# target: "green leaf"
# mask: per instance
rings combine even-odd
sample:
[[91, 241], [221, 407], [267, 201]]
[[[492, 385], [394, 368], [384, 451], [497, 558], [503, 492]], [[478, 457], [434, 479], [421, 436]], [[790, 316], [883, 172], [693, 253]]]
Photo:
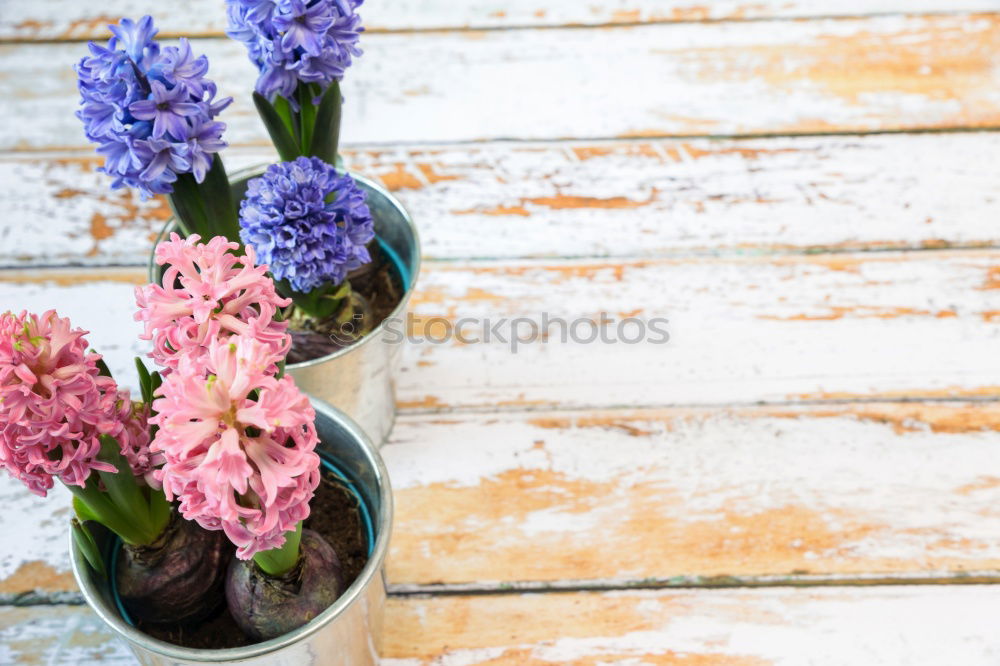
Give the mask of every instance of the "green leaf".
[[103, 359], [103, 357], [96, 362], [96, 364], [99, 370], [99, 375], [108, 377], [112, 377], [112, 373]]
[[204, 238], [209, 238], [211, 225], [205, 203], [202, 199], [200, 189], [192, 174], [180, 174], [173, 184], [173, 192], [166, 197], [183, 236], [188, 236], [195, 233], [199, 234]]
[[[301, 154], [299, 146], [288, 126], [274, 106], [264, 97], [254, 91], [253, 101], [262, 120], [282, 161], [292, 161]], [[287, 101], [280, 97], [278, 102], [284, 102], [284, 106], [287, 107]]]
[[346, 281], [340, 285], [325, 284], [307, 293], [291, 292], [291, 297], [296, 307], [313, 319], [321, 320], [331, 316], [342, 307], [344, 299], [343, 293], [349, 294], [349, 286], [345, 293], [343, 288]]
[[163, 382], [162, 377], [159, 372], [155, 371], [151, 374], [151, 382], [150, 389], [151, 395], [155, 396], [157, 390], [159, 389]]
[[149, 513], [151, 518], [151, 522], [154, 528], [158, 528], [157, 533], [162, 533], [169, 523], [171, 515], [171, 505], [167, 500], [163, 491], [151, 488], [146, 488], [149, 499]]
[[99, 488], [97, 478], [92, 474], [83, 488], [72, 484], [66, 486], [80, 503], [86, 507], [85, 511], [93, 520], [102, 524], [122, 538], [125, 542], [135, 546], [150, 542], [124, 513], [112, 503], [107, 494]]
[[300, 140], [299, 144], [304, 153], [311, 146], [314, 127], [316, 120], [316, 108], [313, 102], [313, 92], [311, 84], [300, 82], [296, 90], [296, 94], [300, 109], [298, 113], [299, 118]]
[[221, 156], [216, 154], [213, 159], [211, 167], [207, 173], [203, 182], [198, 185], [200, 196], [205, 205], [212, 236], [224, 236], [231, 241], [240, 243], [238, 210], [234, 201], [230, 184]]
[[151, 382], [151, 377], [149, 372], [142, 361], [139, 357], [135, 357], [135, 363], [139, 379], [140, 390], [142, 397], [144, 403], [148, 404], [152, 401]]
[[81, 524], [76, 518], [71, 521], [71, 526], [74, 542], [92, 568], [103, 578], [107, 578], [107, 572], [98, 547], [90, 531], [86, 526]]
[[81, 521], [86, 521], [90, 520], [99, 522], [99, 518], [90, 508], [85, 502], [75, 495], [72, 499], [72, 505], [77, 518]]
[[290, 135], [297, 138], [300, 134], [299, 121], [299, 116], [293, 109], [289, 99], [279, 95], [276, 98], [273, 105], [276, 111], [282, 119]]
[[150, 533], [154, 531], [150, 518], [147, 501], [137, 483], [126, 458], [122, 455], [119, 444], [116, 439], [108, 435], [100, 435], [101, 447], [98, 459], [116, 467], [116, 472], [97, 471], [99, 476], [113, 505], [139, 530], [151, 540], [159, 535]]
[[341, 121], [342, 99], [340, 91], [339, 82], [333, 81], [324, 93], [317, 111], [310, 145], [308, 154], [319, 158], [329, 164], [337, 166], [339, 137]]

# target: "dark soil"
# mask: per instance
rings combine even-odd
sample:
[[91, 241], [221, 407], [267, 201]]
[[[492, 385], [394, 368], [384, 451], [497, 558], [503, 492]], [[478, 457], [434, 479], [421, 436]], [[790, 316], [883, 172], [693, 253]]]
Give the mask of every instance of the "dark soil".
[[[392, 261], [383, 251], [375, 239], [368, 246], [372, 261], [350, 273], [347, 278], [353, 291], [361, 295], [369, 307], [361, 312], [362, 318], [355, 330], [370, 330], [375, 328], [393, 312], [404, 296], [405, 290], [397, 270]], [[303, 362], [329, 355], [354, 343], [340, 333], [341, 324], [331, 319], [315, 323], [307, 330], [290, 330], [293, 342], [286, 360], [287, 364]]]
[[[321, 534], [335, 550], [343, 568], [345, 590], [355, 581], [367, 562], [367, 539], [355, 497], [334, 480], [331, 474], [323, 468], [320, 485], [312, 502], [310, 515], [304, 526]], [[185, 647], [200, 649], [220, 649], [244, 646], [252, 643], [241, 631], [224, 607], [220, 612], [200, 623], [184, 626], [136, 625], [140, 630], [160, 640]]]

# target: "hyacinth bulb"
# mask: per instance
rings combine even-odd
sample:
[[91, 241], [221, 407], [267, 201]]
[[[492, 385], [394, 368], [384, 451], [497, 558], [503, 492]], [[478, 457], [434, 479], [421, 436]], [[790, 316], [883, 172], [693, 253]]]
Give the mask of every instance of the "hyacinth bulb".
[[225, 601], [224, 589], [226, 572], [233, 553], [233, 547], [221, 532], [208, 531], [174, 514], [167, 528], [157, 541], [147, 546], [125, 546], [118, 560], [115, 575], [120, 599], [133, 619], [152, 624], [187, 624], [204, 619], [220, 609]]
[[271, 576], [265, 573], [252, 561], [234, 560], [230, 567], [226, 583], [226, 596], [232, 617], [247, 636], [257, 641], [275, 638], [307, 624], [335, 602], [344, 590], [344, 578], [340, 561], [333, 548], [317, 533], [304, 529], [301, 538], [299, 563], [284, 576]]

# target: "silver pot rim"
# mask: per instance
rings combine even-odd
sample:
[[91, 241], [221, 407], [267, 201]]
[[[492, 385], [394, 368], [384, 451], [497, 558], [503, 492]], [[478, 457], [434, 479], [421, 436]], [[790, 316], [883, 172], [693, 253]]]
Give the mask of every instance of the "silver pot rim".
[[314, 409], [334, 421], [352, 436], [360, 446], [373, 469], [381, 499], [378, 516], [380, 529], [371, 555], [355, 581], [334, 603], [306, 625], [274, 639], [244, 647], [220, 649], [200, 649], [188, 648], [158, 640], [128, 624], [116, 613], [109, 613], [99, 598], [99, 593], [87, 583], [89, 576], [82, 575], [89, 565], [75, 546], [71, 533], [70, 538], [71, 563], [74, 576], [88, 605], [115, 633], [129, 642], [166, 657], [187, 662], [202, 663], [237, 661], [261, 657], [306, 640], [334, 621], [360, 597], [369, 586], [375, 576], [381, 575], [388, 551], [393, 515], [393, 499], [387, 469], [371, 440], [361, 428], [339, 410], [324, 402], [311, 398]]
[[[405, 222], [410, 233], [413, 237], [415, 251], [414, 255], [411, 280], [397, 306], [389, 315], [361, 339], [328, 355], [288, 365], [289, 370], [304, 368], [329, 362], [353, 352], [378, 337], [386, 327], [389, 320], [399, 317], [406, 309], [415, 287], [422, 263], [422, 251], [419, 233], [409, 213], [396, 198], [381, 185], [363, 175], [349, 170], [348, 173], [357, 181], [361, 182], [387, 199], [394, 208], [398, 210]], [[230, 181], [253, 177], [262, 173], [270, 165], [258, 165], [238, 170], [230, 175]], [[173, 216], [167, 221], [154, 243], [154, 250], [173, 223]], [[151, 263], [150, 268], [150, 281], [154, 280]]]

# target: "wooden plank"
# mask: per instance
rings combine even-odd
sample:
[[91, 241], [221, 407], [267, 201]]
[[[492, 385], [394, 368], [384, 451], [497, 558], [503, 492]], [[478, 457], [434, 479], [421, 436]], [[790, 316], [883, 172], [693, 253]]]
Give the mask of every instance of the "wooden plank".
[[[1000, 133], [773, 138], [736, 140], [676, 140], [415, 146], [392, 148], [360, 148], [344, 154], [349, 167], [381, 181], [401, 199], [418, 223], [426, 259], [655, 256], [687, 254], [992, 246], [999, 240], [993, 220], [1000, 216], [1000, 191], [986, 167], [1000, 150]], [[0, 158], [0, 208], [12, 213], [0, 222], [0, 265], [145, 264], [153, 238], [170, 212], [160, 199], [144, 203], [128, 190], [110, 191], [107, 177], [94, 171], [100, 161], [89, 153], [73, 152], [43, 157], [12, 154]], [[226, 154], [230, 171], [276, 159], [265, 149], [232, 149]]]
[[[725, 408], [691, 408], [502, 414], [402, 415], [383, 454], [394, 483], [396, 518], [388, 567], [389, 581], [394, 591], [535, 589], [539, 588], [704, 585], [750, 585], [1000, 580], [1000, 470], [995, 462], [1000, 429], [1000, 403], [883, 403]], [[61, 598], [74, 591], [67, 554], [68, 493], [60, 489], [43, 501], [4, 475], [0, 480], [0, 500], [11, 509], [0, 517], [0, 529], [21, 537], [0, 543], [0, 596], [30, 594], [37, 598]]]
[[[532, 139], [693, 135], [728, 135], [996, 127], [1000, 124], [1000, 75], [995, 46], [1000, 37], [1000, 14], [779, 22], [711, 23], [604, 28], [370, 35], [366, 40], [367, 53], [345, 83], [344, 140], [348, 143], [385, 143], [476, 140], [503, 138]], [[0, 47], [0, 86], [7, 122], [0, 129], [0, 150], [80, 147], [86, 144], [74, 111], [78, 102], [72, 65], [85, 52], [82, 43], [63, 44], [13, 44]], [[239, 43], [215, 38], [196, 44], [212, 61], [211, 75], [237, 102], [224, 114], [232, 144], [266, 144], [266, 137], [248, 96], [255, 73]]]
[[130, 666], [138, 663], [124, 642], [117, 640], [93, 612], [85, 606], [40, 606], [19, 608], [7, 606], [0, 608], [0, 663], [11, 664], [35, 664], [75, 666], [82, 664], [107, 664], [113, 666]]
[[[988, 251], [888, 253], [706, 259], [439, 264], [427, 267], [412, 305], [422, 343], [413, 345], [398, 385], [401, 406], [435, 411], [457, 406], [481, 408], [512, 407], [699, 404], [829, 398], [997, 396], [1000, 360], [993, 361], [997, 321], [996, 253]], [[435, 344], [461, 321], [465, 339], [485, 341], [478, 344]], [[604, 339], [618, 342], [598, 342], [597, 324], [603, 313], [616, 324]], [[668, 318], [669, 343], [661, 345], [653, 325], [658, 318]], [[633, 317], [643, 318], [645, 326], [622, 323]], [[517, 346], [513, 337], [536, 342]], [[546, 321], [549, 338], [540, 339]]]
[[998, 605], [995, 587], [954, 589], [943, 588], [736, 591], [714, 592], [621, 592], [600, 594], [522, 595], [396, 600], [390, 604], [384, 653], [388, 666], [420, 666], [441, 663], [463, 665], [580, 664], [626, 664], [759, 666], [808, 664], [818, 666], [853, 664], [881, 665], [994, 664], [1000, 647], [987, 619]]
[[[916, 13], [993, 11], [998, 7], [992, 0], [850, 0], [839, 2], [828, 0], [650, 0], [624, 0], [595, 4], [549, 0], [474, 0], [457, 5], [447, 0], [384, 0], [363, 7], [361, 13], [369, 32], [441, 29], [475, 29], [652, 23], [830, 16], [854, 16], [887, 13]], [[209, 12], [195, 0], [175, 0], [167, 13], [153, 0], [106, 0], [98, 7], [70, 0], [47, 0], [41, 3], [11, 2], [0, 19], [0, 41], [14, 41], [104, 39], [106, 24], [124, 16], [136, 17], [146, 14], [154, 15], [163, 36], [209, 37], [223, 35], [226, 28], [225, 12], [217, 5]]]
[[[825, 255], [590, 261], [578, 260], [550, 261], [427, 262], [412, 302], [411, 336], [398, 386], [400, 405], [408, 410], [445, 411], [457, 408], [699, 405], [767, 401], [917, 397], [928, 398], [997, 397], [1000, 360], [994, 352], [1000, 305], [997, 250], [968, 251], [849, 253]], [[134, 336], [132, 287], [145, 279], [141, 270], [11, 271], [0, 275], [0, 300], [10, 309], [55, 307], [94, 332], [91, 343], [107, 355], [111, 368], [127, 371], [140, 346]], [[467, 345], [455, 338], [443, 341], [459, 322]], [[609, 321], [602, 342], [598, 329], [602, 315]], [[394, 322], [392, 327], [401, 334], [407, 322]], [[543, 340], [540, 332], [547, 321], [549, 337]]]
[[[1000, 648], [992, 622], [1000, 608], [995, 586], [807, 590], [699, 591], [500, 595], [389, 599], [382, 652], [386, 666], [474, 665], [627, 664], [750, 666], [811, 664], [817, 666], [864, 664], [871, 666], [936, 666], [953, 662], [968, 666], [993, 666]], [[0, 647], [0, 658], [21, 663], [70, 664], [88, 663], [133, 664], [124, 644], [113, 638], [87, 607], [70, 607], [0, 608], [0, 635], [6, 639]]]
[[867, 404], [696, 409], [611, 410], [578, 412], [428, 416], [401, 419], [384, 454], [393, 480], [397, 511], [388, 575], [396, 590], [421, 590], [430, 585], [451, 589], [550, 586], [708, 585], [922, 578], [959, 581], [975, 572], [1000, 570], [1000, 469], [995, 462], [1000, 430], [1000, 404], [994, 402], [973, 404]]

